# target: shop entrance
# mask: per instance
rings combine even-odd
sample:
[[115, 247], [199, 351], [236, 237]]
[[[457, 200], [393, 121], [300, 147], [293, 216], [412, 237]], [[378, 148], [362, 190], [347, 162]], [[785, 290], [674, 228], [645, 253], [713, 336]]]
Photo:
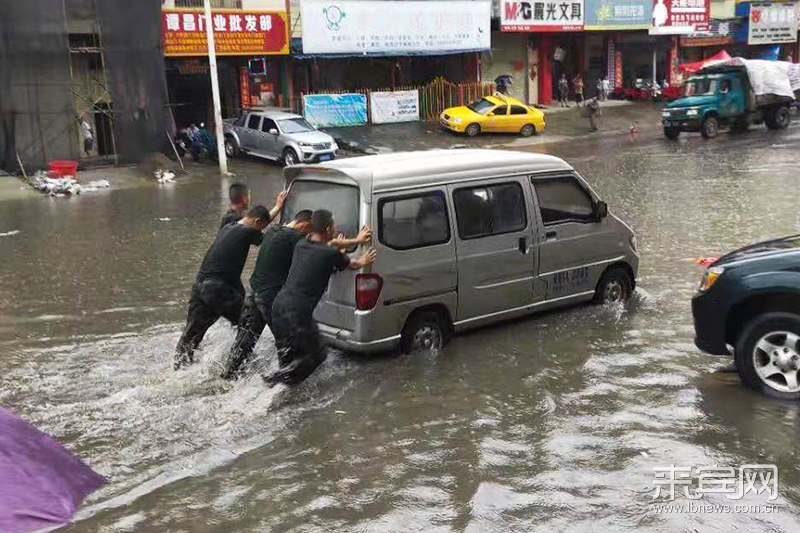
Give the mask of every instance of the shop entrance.
[[578, 74], [585, 74], [581, 72], [583, 60], [583, 36], [575, 34], [564, 33], [554, 35], [552, 46], [552, 69], [551, 73], [552, 77], [551, 81], [552, 85], [551, 90], [553, 95], [558, 95], [558, 83], [563, 73], [570, 83], [570, 89], [572, 92], [572, 80]]

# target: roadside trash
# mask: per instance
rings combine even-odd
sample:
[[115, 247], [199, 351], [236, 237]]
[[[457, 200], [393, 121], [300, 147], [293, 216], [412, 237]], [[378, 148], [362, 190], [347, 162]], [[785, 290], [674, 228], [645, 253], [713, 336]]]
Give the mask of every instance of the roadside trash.
[[159, 169], [154, 172], [155, 177], [159, 184], [170, 183], [175, 183], [175, 173], [171, 171], [164, 169]]
[[105, 188], [109, 188], [110, 184], [108, 180], [104, 179], [95, 180], [88, 183], [82, 186], [82, 192], [93, 191]]
[[0, 233], [0, 237], [3, 237], [12, 236], [20, 233], [20, 230], [14, 230], [8, 232]]
[[157, 219], [158, 221], [167, 222], [172, 220], [168, 217], [162, 217]]
[[52, 174], [39, 171], [30, 178], [29, 182], [38, 191], [57, 197], [61, 197], [69, 195], [76, 195], [82, 193], [82, 186], [69, 176], [57, 177], [52, 177]]
[[7, 533], [25, 533], [63, 525], [69, 522], [86, 496], [104, 485], [107, 481], [49, 436], [10, 412], [0, 408], [0, 477], [2, 484], [0, 491], [0, 531]]

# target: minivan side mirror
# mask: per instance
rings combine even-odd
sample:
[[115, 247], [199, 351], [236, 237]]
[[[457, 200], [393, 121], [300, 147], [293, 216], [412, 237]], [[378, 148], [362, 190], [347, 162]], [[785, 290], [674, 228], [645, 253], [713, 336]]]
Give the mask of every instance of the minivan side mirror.
[[608, 216], [608, 206], [606, 202], [602, 201], [599, 201], [594, 204], [594, 215], [596, 220], [600, 221]]
[[269, 130], [268, 133], [272, 135], [276, 135], [277, 136], [279, 132], [278, 131], [277, 129], [273, 128]]

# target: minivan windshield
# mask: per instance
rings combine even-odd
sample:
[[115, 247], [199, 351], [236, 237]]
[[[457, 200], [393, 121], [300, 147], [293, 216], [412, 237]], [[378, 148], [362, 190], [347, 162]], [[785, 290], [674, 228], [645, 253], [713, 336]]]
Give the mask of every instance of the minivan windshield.
[[290, 119], [280, 120], [279, 123], [282, 131], [286, 134], [301, 133], [301, 132], [314, 131], [314, 127], [303, 118], [294, 118]]
[[708, 78], [697, 78], [687, 81], [685, 89], [685, 96], [689, 96], [712, 95], [716, 93], [718, 83], [718, 79]]
[[481, 115], [485, 115], [497, 105], [486, 99], [482, 99], [472, 103], [467, 106], [470, 110]]
[[344, 233], [346, 237], [351, 238], [358, 234], [359, 225], [359, 191], [356, 186], [306, 179], [293, 181], [284, 208], [282, 222], [287, 224], [297, 212], [306, 209], [314, 210], [321, 209], [327, 209], [333, 214], [336, 233]]

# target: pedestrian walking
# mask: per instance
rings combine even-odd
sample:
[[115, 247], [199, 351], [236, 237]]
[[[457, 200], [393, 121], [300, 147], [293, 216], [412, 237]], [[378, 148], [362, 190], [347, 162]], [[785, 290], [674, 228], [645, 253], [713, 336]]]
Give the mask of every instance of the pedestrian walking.
[[596, 84], [596, 94], [600, 101], [604, 101], [605, 97], [603, 85], [603, 80], [602, 78], [598, 78]]
[[576, 74], [573, 80], [573, 88], [575, 95], [576, 104], [579, 108], [584, 101], [584, 83], [582, 78], [580, 74]]
[[86, 156], [92, 155], [94, 136], [93, 128], [83, 117], [81, 120], [81, 131], [83, 136], [84, 142], [84, 152]]
[[608, 99], [611, 93], [611, 85], [609, 80], [608, 77], [604, 77], [602, 81], [604, 97], [604, 101], [607, 97]]
[[598, 119], [600, 111], [600, 106], [599, 102], [597, 98], [592, 98], [587, 101], [587, 110], [589, 115], [590, 127], [590, 131], [594, 132], [598, 131]]
[[325, 347], [320, 338], [317, 326], [312, 316], [314, 310], [327, 288], [331, 275], [345, 269], [358, 270], [374, 262], [376, 255], [375, 249], [371, 248], [357, 259], [352, 259], [330, 244], [335, 232], [334, 220], [330, 211], [322, 209], [313, 212], [311, 234], [296, 244], [287, 280], [275, 299], [272, 309], [273, 332], [278, 353], [279, 370], [264, 379], [270, 387], [278, 383], [298, 384], [310, 376], [326, 358]]
[[562, 74], [562, 75], [558, 82], [558, 88], [559, 100], [561, 107], [570, 107], [568, 103], [569, 83], [566, 77], [566, 74]]
[[204, 258], [191, 291], [186, 326], [178, 343], [174, 360], [174, 370], [194, 362], [194, 352], [202, 340], [206, 332], [220, 317], [224, 317], [234, 325], [238, 324], [245, 293], [241, 280], [241, 274], [246, 261], [250, 246], [259, 246], [263, 238], [263, 232], [271, 220], [270, 212], [265, 206], [259, 205], [251, 209], [243, 219], [236, 223], [228, 224], [222, 228]]

